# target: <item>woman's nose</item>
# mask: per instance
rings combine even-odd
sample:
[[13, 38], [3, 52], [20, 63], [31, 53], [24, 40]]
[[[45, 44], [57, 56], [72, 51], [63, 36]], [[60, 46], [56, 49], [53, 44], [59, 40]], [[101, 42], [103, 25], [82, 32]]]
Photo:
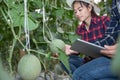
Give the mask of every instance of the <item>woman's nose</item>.
[[76, 13], [76, 16], [79, 16], [80, 14], [80, 12], [78, 10]]

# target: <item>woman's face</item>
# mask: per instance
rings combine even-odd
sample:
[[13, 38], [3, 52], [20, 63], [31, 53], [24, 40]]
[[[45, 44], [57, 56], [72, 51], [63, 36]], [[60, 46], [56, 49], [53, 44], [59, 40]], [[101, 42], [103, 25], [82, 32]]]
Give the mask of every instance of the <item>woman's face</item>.
[[91, 7], [87, 7], [83, 5], [82, 6], [79, 2], [75, 2], [73, 6], [75, 15], [80, 21], [85, 21], [89, 18], [91, 17], [91, 9], [92, 11]]

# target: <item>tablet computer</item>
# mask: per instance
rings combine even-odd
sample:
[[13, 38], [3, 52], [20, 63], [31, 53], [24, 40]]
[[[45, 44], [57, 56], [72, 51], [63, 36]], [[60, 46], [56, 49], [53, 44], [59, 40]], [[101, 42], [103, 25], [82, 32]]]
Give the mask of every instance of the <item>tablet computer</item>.
[[72, 44], [71, 49], [73, 50], [86, 55], [89, 56], [93, 57], [94, 58], [98, 57], [103, 56], [100, 52], [100, 50], [105, 49], [105, 48], [92, 43], [79, 39], [78, 39]]

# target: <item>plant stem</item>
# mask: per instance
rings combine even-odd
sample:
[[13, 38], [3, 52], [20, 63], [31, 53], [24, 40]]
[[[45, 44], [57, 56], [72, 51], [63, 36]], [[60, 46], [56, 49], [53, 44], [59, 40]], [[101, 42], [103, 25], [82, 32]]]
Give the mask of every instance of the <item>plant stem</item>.
[[[42, 53], [42, 52], [31, 49], [30, 48], [30, 53], [31, 51], [45, 56], [48, 54]], [[59, 58], [52, 57], [50, 58], [57, 59]]]
[[11, 47], [10, 46], [10, 50], [8, 62], [10, 69], [10, 74], [13, 74], [12, 69], [12, 62], [11, 64], [12, 58], [14, 47], [15, 45], [17, 40], [14, 38], [13, 41], [13, 43]]

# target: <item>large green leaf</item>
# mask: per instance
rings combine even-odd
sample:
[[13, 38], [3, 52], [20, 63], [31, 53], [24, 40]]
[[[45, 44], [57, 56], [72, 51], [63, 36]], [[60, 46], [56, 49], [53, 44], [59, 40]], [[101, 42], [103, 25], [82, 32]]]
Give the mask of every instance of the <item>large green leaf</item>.
[[[28, 23], [29, 31], [36, 30], [34, 29], [38, 28], [38, 24], [40, 24], [36, 21], [35, 23], [33, 20], [32, 21], [30, 17], [28, 17]], [[23, 17], [19, 20], [21, 20], [21, 24], [24, 28], [24, 17]]]
[[28, 22], [29, 30], [31, 31], [32, 30], [36, 30], [34, 29], [38, 28], [38, 24], [40, 23], [36, 22], [38, 21], [34, 22], [29, 18], [28, 17]]
[[[14, 28], [15, 27], [18, 27], [23, 26], [24, 28], [24, 8], [23, 4], [18, 4], [20, 5], [15, 5], [11, 8], [13, 9], [9, 9], [11, 10], [7, 13], [9, 14], [10, 12], [11, 19], [13, 23]], [[29, 30], [32, 31], [30, 30], [35, 30], [38, 26], [38, 22], [36, 20], [32, 20], [29, 16], [28, 18], [28, 22]]]
[[20, 5], [13, 5], [15, 6], [11, 8], [13, 9], [9, 9], [11, 10], [7, 13], [9, 14], [10, 12], [11, 21], [12, 19], [13, 25], [14, 27], [18, 26], [22, 26], [21, 25], [23, 21], [24, 20], [21, 20], [24, 15], [24, 13], [23, 4], [18, 4]]
[[[24, 26], [24, 16], [21, 14], [20, 16], [19, 13], [15, 10], [14, 9], [10, 11], [12, 17], [13, 23], [14, 28], [15, 27]], [[38, 26], [38, 22], [36, 20], [36, 22], [30, 19], [32, 18], [28, 17], [28, 22], [29, 30], [32, 31], [30, 30], [35, 30]]]
[[66, 55], [66, 53], [59, 49], [59, 57], [58, 55], [59, 60], [63, 63], [67, 70], [71, 73], [71, 72], [68, 59], [70, 58]]

